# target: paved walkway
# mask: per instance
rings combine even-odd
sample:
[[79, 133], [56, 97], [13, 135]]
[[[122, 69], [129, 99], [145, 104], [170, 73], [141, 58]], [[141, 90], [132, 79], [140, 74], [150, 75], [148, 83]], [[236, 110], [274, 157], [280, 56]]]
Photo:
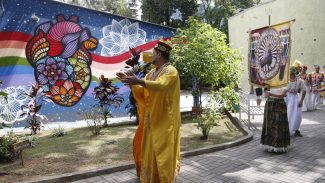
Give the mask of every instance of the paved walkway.
[[[214, 183], [223, 182], [230, 183], [234, 182], [244, 183], [251, 182], [262, 183], [267, 182], [310, 183], [314, 182], [319, 183], [325, 183], [325, 109], [303, 113], [303, 119], [301, 129], [302, 137], [293, 137], [291, 140], [291, 148], [288, 153], [279, 155], [265, 152], [259, 146], [260, 137], [262, 122], [262, 116], [256, 116], [252, 123], [258, 128], [254, 132], [254, 140], [250, 142], [240, 146], [213, 153], [201, 155], [189, 158], [182, 159], [181, 171], [176, 183]], [[81, 183], [91, 182], [108, 183], [139, 183], [134, 170], [124, 171], [77, 181]]]

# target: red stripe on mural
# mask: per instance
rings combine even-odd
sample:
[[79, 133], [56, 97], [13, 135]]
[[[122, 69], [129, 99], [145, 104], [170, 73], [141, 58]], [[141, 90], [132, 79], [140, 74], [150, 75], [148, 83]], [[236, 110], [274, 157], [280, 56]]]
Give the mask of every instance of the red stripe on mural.
[[[113, 64], [120, 63], [124, 61], [125, 61], [131, 57], [131, 54], [128, 52], [126, 52], [120, 55], [109, 57], [102, 56], [94, 54], [92, 54], [93, 61], [96, 62], [107, 64]], [[136, 47], [136, 49], [142, 49], [140, 50], [145, 51], [151, 49], [156, 45], [159, 40], [155, 40], [144, 44], [140, 46]], [[171, 38], [164, 38], [164, 40], [168, 40]]]
[[25, 41], [25, 42], [29, 41], [32, 36], [30, 34], [19, 32], [0, 32], [0, 40], [14, 40]]
[[[126, 52], [122, 54], [116, 56], [108, 57], [97, 55], [92, 53], [92, 58], [94, 62], [97, 62], [107, 64], [113, 64], [120, 63], [127, 60], [127, 59], [131, 58], [131, 54], [128, 52]], [[6, 40], [10, 40], [25, 41], [25, 42], [29, 41], [32, 37], [30, 34], [19, 32], [0, 32], [0, 41]], [[145, 51], [151, 49], [156, 45], [159, 40], [155, 40], [144, 44], [140, 46], [136, 47], [136, 49], [140, 49], [143, 51]], [[163, 38], [163, 40], [170, 40], [170, 38]]]
[[127, 52], [125, 53], [124, 53], [120, 55], [110, 57], [100, 56], [101, 55], [92, 54], [92, 58], [94, 62], [102, 63], [107, 64], [114, 64], [122, 62], [130, 58], [131, 56], [132, 55], [128, 52]]

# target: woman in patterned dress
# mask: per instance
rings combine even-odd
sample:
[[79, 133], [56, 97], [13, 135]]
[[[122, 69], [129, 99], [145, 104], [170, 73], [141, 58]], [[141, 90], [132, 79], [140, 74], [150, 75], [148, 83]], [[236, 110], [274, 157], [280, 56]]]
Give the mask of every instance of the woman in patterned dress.
[[[303, 80], [296, 77], [298, 70], [294, 67], [290, 67], [290, 81], [288, 86], [284, 89], [274, 89], [270, 92], [266, 90], [265, 95], [267, 99], [265, 106], [263, 125], [262, 133], [261, 138], [261, 143], [269, 152], [273, 152], [282, 153], [287, 152], [288, 148], [290, 144], [290, 133], [301, 137], [299, 130], [302, 118], [301, 112], [301, 107], [303, 103], [305, 92], [305, 88]], [[300, 88], [302, 95], [300, 101], [297, 93]]]
[[286, 89], [271, 89], [271, 91], [265, 91], [264, 94], [267, 99], [265, 105], [262, 131], [261, 138], [261, 145], [269, 152], [282, 153], [287, 152], [288, 148], [290, 144], [290, 137], [288, 121], [287, 112], [287, 107], [284, 98], [286, 94]]

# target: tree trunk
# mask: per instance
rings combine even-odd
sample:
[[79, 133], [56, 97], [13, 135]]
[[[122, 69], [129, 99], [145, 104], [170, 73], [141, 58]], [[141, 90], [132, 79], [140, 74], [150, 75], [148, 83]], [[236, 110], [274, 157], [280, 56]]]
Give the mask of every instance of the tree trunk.
[[201, 138], [203, 140], [207, 140], [208, 138], [208, 133], [210, 133], [206, 130], [204, 130], [202, 131], [203, 135]]
[[[104, 122], [103, 127], [107, 127], [108, 125], [107, 120], [108, 112], [106, 111], [104, 111]], [[104, 109], [103, 108], [103, 110], [104, 110]]]

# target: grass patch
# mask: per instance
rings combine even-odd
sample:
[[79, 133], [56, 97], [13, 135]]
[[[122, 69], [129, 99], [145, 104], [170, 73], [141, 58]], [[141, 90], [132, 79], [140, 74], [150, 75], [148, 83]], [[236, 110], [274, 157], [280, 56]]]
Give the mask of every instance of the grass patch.
[[181, 151], [186, 151], [204, 147], [223, 143], [235, 140], [243, 136], [243, 134], [232, 124], [228, 118], [224, 118], [220, 120], [218, 126], [211, 129], [208, 140], [201, 140], [200, 137], [202, 136], [202, 132], [196, 127], [197, 123], [196, 123], [195, 119], [188, 117], [182, 119], [181, 134]]
[[[67, 130], [67, 135], [60, 137], [52, 137], [50, 132], [44, 132], [37, 137], [36, 147], [25, 150], [25, 167], [20, 167], [20, 160], [7, 164], [0, 164], [0, 182], [13, 182], [30, 180], [44, 176], [48, 176], [96, 168], [106, 167], [107, 166], [133, 162], [132, 146], [134, 134], [137, 126], [132, 125], [126, 126], [110, 127], [102, 128], [100, 136], [93, 136], [91, 132], [88, 128], [82, 128]], [[186, 117], [182, 119], [181, 132], [181, 151], [185, 151], [207, 146], [232, 141], [244, 135], [234, 127], [228, 118], [221, 119], [218, 126], [213, 128], [210, 132], [209, 139], [205, 141], [200, 140], [201, 132], [196, 126], [196, 121], [190, 117]]]

